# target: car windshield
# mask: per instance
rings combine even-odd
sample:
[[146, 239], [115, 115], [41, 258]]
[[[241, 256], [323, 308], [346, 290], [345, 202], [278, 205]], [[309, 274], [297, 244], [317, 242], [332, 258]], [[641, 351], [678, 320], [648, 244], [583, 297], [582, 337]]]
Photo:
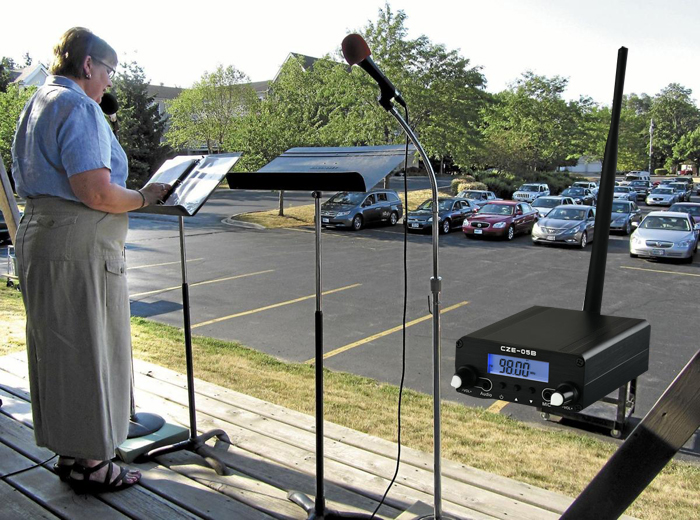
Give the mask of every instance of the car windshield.
[[331, 204], [339, 204], [356, 205], [360, 203], [365, 199], [366, 193], [358, 192], [339, 192], [332, 196], [327, 202]]
[[576, 187], [585, 188], [589, 188], [590, 186], [590, 184], [585, 182], [576, 182], [571, 186]]
[[[443, 199], [439, 199], [438, 202], [439, 203], [438, 207], [439, 211], [448, 211], [452, 208], [453, 202], [452, 200]], [[432, 200], [429, 199], [420, 204], [416, 209], [419, 210], [428, 210], [432, 209]]]
[[568, 188], [562, 192], [562, 195], [571, 196], [577, 196], [584, 195], [585, 193], [584, 189], [582, 188]]
[[469, 199], [474, 200], [481, 200], [486, 198], [486, 194], [479, 192], [470, 191], [460, 192], [460, 197]]
[[619, 186], [614, 188], [614, 192], [627, 193], [631, 192], [629, 187]]
[[677, 191], [686, 191], [686, 185], [683, 183], [673, 183], [669, 185]]
[[669, 211], [683, 212], [691, 215], [695, 217], [700, 217], [700, 205], [692, 205], [694, 206], [687, 205], [673, 204], [669, 209]]
[[555, 199], [543, 197], [539, 197], [539, 198], [535, 200], [532, 204], [533, 207], [549, 208], [553, 208], [561, 204], [563, 202], [559, 199]]
[[690, 231], [690, 225], [687, 218], [664, 216], [647, 216], [641, 223], [640, 228], [647, 229], [653, 229], [677, 231]]
[[526, 184], [522, 186], [521, 186], [518, 191], [533, 192], [537, 192], [540, 188], [536, 185], [532, 185]]
[[669, 195], [674, 193], [674, 190], [671, 188], [663, 188], [660, 187], [653, 189], [651, 193], [654, 194], [660, 194]]
[[587, 209], [580, 209], [568, 207], [561, 207], [553, 210], [548, 216], [548, 218], [563, 220], [576, 220], [580, 221], [585, 219], [585, 216], [587, 212]]
[[648, 185], [648, 181], [635, 180], [635, 181], [630, 182], [630, 186], [646, 186]]
[[613, 202], [612, 208], [612, 212], [615, 213], [629, 213], [630, 211], [630, 204], [622, 202]]
[[477, 213], [480, 215], [502, 215], [507, 216], [513, 214], [514, 206], [509, 205], [497, 204], [487, 204]]

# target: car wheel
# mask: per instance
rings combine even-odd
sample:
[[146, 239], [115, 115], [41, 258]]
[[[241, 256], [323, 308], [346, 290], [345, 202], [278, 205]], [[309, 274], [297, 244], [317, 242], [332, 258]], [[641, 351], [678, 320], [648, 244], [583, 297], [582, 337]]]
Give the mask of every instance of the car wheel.
[[693, 263], [694, 257], [694, 251], [688, 258], [684, 259], [684, 262], [689, 264]]
[[391, 226], [395, 226], [397, 224], [398, 220], [398, 216], [396, 212], [392, 212], [390, 216], [389, 222]]
[[624, 232], [625, 232], [625, 235], [630, 235], [632, 230], [631, 229], [631, 221], [627, 221]]
[[450, 232], [451, 226], [450, 221], [449, 219], [445, 219], [442, 224], [441, 226], [441, 230], [443, 234], [447, 234]]
[[588, 233], [584, 232], [581, 237], [581, 239], [579, 245], [581, 249], [584, 249], [586, 246], [588, 242], [587, 238], [587, 234]]
[[363, 225], [363, 219], [361, 215], [357, 215], [353, 218], [352, 223], [352, 229], [356, 231], [358, 231], [362, 229]]
[[512, 225], [508, 228], [506, 237], [509, 241], [513, 239], [515, 234], [514, 229], [514, 228]]

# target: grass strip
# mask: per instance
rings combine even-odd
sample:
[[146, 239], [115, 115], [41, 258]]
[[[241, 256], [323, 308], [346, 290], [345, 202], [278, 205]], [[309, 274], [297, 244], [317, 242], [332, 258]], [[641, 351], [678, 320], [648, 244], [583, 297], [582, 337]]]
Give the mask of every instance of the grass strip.
[[[314, 204], [307, 205], [290, 207], [284, 209], [285, 216], [278, 216], [278, 209], [273, 210], [252, 212], [236, 215], [234, 219], [246, 222], [258, 224], [270, 229], [306, 226], [314, 226]], [[409, 210], [415, 209], [418, 205], [432, 196], [431, 190], [428, 189], [424, 190], [418, 190], [409, 192], [408, 197], [408, 206]], [[403, 192], [398, 194], [405, 205]], [[448, 196], [441, 193], [440, 196]]]
[[[615, 444], [573, 431], [564, 431], [522, 423], [504, 415], [491, 413], [484, 409], [445, 402], [442, 408], [442, 457], [572, 497], [578, 495], [617, 448]], [[198, 378], [310, 415], [314, 414], [314, 366], [301, 363], [287, 363], [239, 344], [195, 335], [193, 341], [194, 359]], [[399, 388], [372, 379], [325, 369], [325, 411], [327, 420], [391, 441], [396, 442], [396, 409]], [[700, 466], [680, 461], [671, 461], [626, 513], [645, 520], [688, 519], [697, 518], [700, 510]], [[134, 356], [177, 371], [184, 372], [184, 335], [180, 329], [134, 316], [131, 321]], [[403, 405], [403, 440], [405, 445], [428, 453], [433, 449], [433, 405], [432, 396], [405, 389]], [[3, 286], [0, 290], [0, 318], [4, 326], [0, 334], [0, 356], [24, 349], [24, 309], [18, 292]]]

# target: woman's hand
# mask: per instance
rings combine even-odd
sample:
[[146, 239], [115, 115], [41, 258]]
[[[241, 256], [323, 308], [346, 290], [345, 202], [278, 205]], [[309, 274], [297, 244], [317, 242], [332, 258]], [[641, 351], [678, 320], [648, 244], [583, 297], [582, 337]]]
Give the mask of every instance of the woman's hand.
[[154, 183], [138, 191], [124, 188], [110, 183], [110, 171], [104, 168], [79, 173], [69, 177], [69, 183], [74, 193], [81, 202], [92, 209], [112, 213], [123, 213], [141, 208], [146, 205], [156, 203], [164, 197], [170, 189], [170, 185], [161, 183]]
[[151, 205], [163, 201], [163, 199], [170, 189], [171, 185], [163, 183], [155, 183], [148, 185], [138, 191], [142, 194], [145, 200], [145, 205]]

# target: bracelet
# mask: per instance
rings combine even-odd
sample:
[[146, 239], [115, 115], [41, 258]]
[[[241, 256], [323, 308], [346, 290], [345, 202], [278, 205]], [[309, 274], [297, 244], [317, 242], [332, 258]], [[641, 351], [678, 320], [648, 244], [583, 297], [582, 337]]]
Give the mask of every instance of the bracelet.
[[146, 201], [145, 197], [141, 191], [139, 190], [137, 190], [137, 194], [138, 192], [140, 196], [141, 194], [142, 199], [142, 203], [139, 209], [144, 208], [142, 207], [146, 206]]

